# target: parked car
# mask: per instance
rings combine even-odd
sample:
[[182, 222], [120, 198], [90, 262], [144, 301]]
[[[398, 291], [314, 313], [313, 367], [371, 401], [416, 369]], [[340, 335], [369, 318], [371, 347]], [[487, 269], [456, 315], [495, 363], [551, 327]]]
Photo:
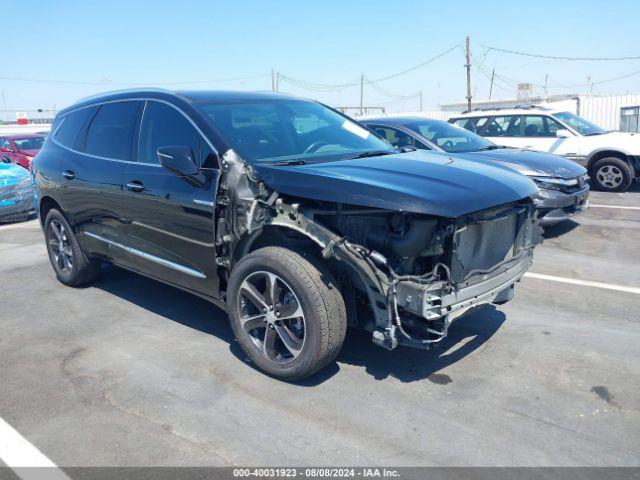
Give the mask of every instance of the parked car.
[[586, 209], [588, 204], [589, 186], [586, 168], [561, 157], [544, 153], [500, 147], [480, 136], [446, 122], [418, 117], [387, 117], [363, 119], [361, 123], [398, 148], [409, 147], [458, 155], [470, 160], [507, 166], [531, 178], [540, 188], [540, 198], [536, 201], [540, 225], [546, 227], [559, 223]]
[[42, 147], [46, 138], [46, 134], [34, 134], [26, 135], [22, 134], [20, 135], [6, 135], [0, 136], [0, 155], [8, 157], [12, 162], [30, 170], [32, 160], [38, 153]]
[[609, 132], [569, 111], [559, 111], [543, 107], [526, 106], [510, 109], [476, 110], [453, 117], [448, 121], [480, 135], [499, 145], [549, 152], [575, 161], [587, 168], [591, 178], [592, 185], [600, 190], [618, 192], [626, 191], [634, 180], [640, 179], [640, 136], [631, 133]]
[[34, 181], [32, 175], [25, 169], [13, 163], [6, 157], [0, 157], [0, 223], [22, 221], [33, 215], [36, 210], [36, 190]]
[[51, 263], [60, 282], [74, 287], [93, 281], [103, 260], [192, 292], [227, 310], [237, 340], [255, 366], [271, 375], [288, 380], [305, 378], [333, 361], [342, 346], [348, 324], [370, 330], [375, 343], [390, 350], [400, 344], [426, 349], [445, 338], [452, 320], [484, 303], [502, 304], [512, 298], [515, 284], [531, 264], [534, 247], [539, 238], [532, 199], [539, 192], [532, 180], [509, 169], [427, 152], [400, 153], [349, 118], [318, 103], [281, 94], [228, 92], [172, 92], [145, 90], [108, 94], [84, 100], [60, 112], [33, 169], [40, 192], [39, 211]]

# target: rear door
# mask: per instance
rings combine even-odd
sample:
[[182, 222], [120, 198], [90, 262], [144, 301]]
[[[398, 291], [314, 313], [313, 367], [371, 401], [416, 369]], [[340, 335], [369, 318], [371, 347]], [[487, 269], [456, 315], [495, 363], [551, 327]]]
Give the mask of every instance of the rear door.
[[109, 245], [113, 242], [120, 243], [123, 232], [123, 189], [124, 167], [131, 159], [137, 121], [143, 103], [139, 101], [119, 101], [81, 109], [66, 115], [55, 134], [54, 141], [66, 147], [60, 162], [61, 187], [61, 202], [65, 215], [80, 233], [79, 239], [88, 252], [111, 256]]
[[[218, 289], [217, 270], [215, 259], [215, 235], [214, 208], [219, 176], [217, 161], [211, 161], [212, 148], [191, 120], [178, 108], [163, 102], [149, 99], [144, 107], [134, 162], [127, 165], [125, 171], [124, 207], [126, 212], [126, 229], [134, 268], [148, 275], [215, 297]], [[162, 168], [157, 157], [157, 148], [166, 146], [189, 146], [201, 169], [203, 185], [199, 186]]]

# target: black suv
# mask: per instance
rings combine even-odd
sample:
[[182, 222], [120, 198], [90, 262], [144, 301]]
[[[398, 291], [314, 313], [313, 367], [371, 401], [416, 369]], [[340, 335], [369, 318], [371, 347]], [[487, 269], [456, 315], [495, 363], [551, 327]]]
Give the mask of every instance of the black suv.
[[60, 282], [74, 287], [93, 281], [99, 273], [103, 260], [195, 293], [227, 310], [235, 335], [247, 355], [261, 370], [288, 380], [305, 378], [333, 361], [341, 348], [348, 325], [369, 329], [376, 344], [391, 349], [399, 344], [427, 348], [443, 340], [452, 321], [480, 303], [503, 303], [512, 297], [514, 285], [530, 265], [537, 231], [533, 201], [538, 189], [529, 179], [508, 169], [429, 152], [400, 153], [349, 118], [316, 102], [278, 94], [227, 92], [173, 92], [145, 90], [114, 93], [86, 99], [60, 112], [33, 168], [39, 189], [39, 211], [51, 263]]

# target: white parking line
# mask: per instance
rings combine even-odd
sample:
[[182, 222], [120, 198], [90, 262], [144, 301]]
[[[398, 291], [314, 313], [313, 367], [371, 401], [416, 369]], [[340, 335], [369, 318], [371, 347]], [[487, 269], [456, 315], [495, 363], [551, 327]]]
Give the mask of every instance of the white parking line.
[[544, 280], [571, 284], [592, 287], [605, 289], [625, 292], [629, 293], [640, 294], [640, 288], [597, 282], [555, 276], [530, 272], [525, 272], [526, 277]]
[[40, 479], [45, 478], [42, 471], [31, 467], [49, 467], [46, 472], [46, 479], [65, 480], [70, 480], [68, 476], [9, 424], [0, 417], [0, 459], [7, 466], [13, 469], [16, 474], [25, 480]]
[[605, 205], [593, 204], [589, 203], [589, 208], [609, 208], [613, 209], [634, 210], [640, 210], [640, 207], [632, 206], [625, 206]]

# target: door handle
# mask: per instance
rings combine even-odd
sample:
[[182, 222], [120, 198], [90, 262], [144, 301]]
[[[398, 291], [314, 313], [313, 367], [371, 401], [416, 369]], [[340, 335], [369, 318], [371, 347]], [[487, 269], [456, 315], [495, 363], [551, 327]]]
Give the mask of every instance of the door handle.
[[67, 170], [62, 173], [63, 177], [69, 180], [73, 180], [75, 178], [75, 174], [73, 171]]
[[127, 182], [126, 186], [128, 190], [136, 192], [141, 192], [144, 190], [144, 186], [141, 182], [137, 181], [132, 181], [128, 183]]

